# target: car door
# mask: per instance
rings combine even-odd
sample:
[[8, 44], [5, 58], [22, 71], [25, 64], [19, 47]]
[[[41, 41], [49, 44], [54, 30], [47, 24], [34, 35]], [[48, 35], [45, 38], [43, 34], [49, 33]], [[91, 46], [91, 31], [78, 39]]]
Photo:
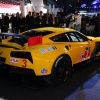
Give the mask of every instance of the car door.
[[90, 58], [91, 50], [92, 48], [93, 50], [92, 45], [93, 45], [91, 41], [91, 43], [89, 42], [87, 37], [80, 33], [76, 32], [68, 32], [67, 34], [70, 39], [69, 46], [70, 46], [70, 50], [69, 48], [71, 55], [72, 59], [74, 64], [84, 61]]

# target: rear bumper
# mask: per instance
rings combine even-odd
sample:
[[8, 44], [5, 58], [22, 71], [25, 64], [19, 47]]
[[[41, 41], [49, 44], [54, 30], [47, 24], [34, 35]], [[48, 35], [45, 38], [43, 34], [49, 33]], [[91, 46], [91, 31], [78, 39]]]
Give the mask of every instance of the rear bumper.
[[19, 74], [23, 75], [27, 75], [36, 76], [34, 70], [25, 68], [17, 67], [16, 67], [2, 63], [0, 63], [0, 69], [6, 70], [10, 73]]

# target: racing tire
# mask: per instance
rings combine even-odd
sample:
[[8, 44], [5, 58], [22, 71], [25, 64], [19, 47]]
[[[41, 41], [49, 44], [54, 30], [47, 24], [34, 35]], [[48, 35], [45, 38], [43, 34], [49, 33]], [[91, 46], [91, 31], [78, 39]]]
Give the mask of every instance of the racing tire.
[[55, 84], [59, 84], [57, 85], [64, 83], [68, 78], [71, 74], [72, 68], [72, 64], [70, 59], [69, 56], [65, 55], [61, 55], [61, 56], [57, 58], [53, 65], [51, 72], [51, 81]]

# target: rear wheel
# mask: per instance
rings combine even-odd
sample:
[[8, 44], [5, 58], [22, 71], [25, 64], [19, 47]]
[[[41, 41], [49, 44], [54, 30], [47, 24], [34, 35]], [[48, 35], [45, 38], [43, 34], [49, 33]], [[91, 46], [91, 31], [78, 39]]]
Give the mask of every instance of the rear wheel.
[[71, 62], [70, 58], [66, 55], [61, 55], [61, 56], [57, 58], [57, 59], [54, 63], [53, 67], [52, 68], [51, 75], [51, 79], [53, 83], [57, 84], [61, 84], [66, 81], [69, 76], [70, 76], [71, 72], [72, 65]]

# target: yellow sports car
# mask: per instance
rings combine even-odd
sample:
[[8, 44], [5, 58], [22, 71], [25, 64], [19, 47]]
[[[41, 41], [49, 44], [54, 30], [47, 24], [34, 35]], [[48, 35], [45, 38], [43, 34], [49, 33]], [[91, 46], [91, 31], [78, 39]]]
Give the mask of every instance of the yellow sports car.
[[79, 32], [76, 31], [72, 29], [64, 28], [59, 28], [47, 27], [43, 27], [45, 28], [41, 28], [29, 30], [24, 32], [20, 34], [8, 33], [1, 33], [0, 36], [6, 36], [9, 38], [0, 41], [0, 67], [5, 68], [10, 67], [10, 73], [27, 74], [33, 74], [33, 73], [37, 76], [43, 76], [50, 75], [51, 81], [57, 84], [63, 83], [68, 77], [71, 73], [73, 65], [90, 59], [92, 58], [99, 57], [100, 55], [100, 37], [94, 38], [96, 37], [88, 37]]

